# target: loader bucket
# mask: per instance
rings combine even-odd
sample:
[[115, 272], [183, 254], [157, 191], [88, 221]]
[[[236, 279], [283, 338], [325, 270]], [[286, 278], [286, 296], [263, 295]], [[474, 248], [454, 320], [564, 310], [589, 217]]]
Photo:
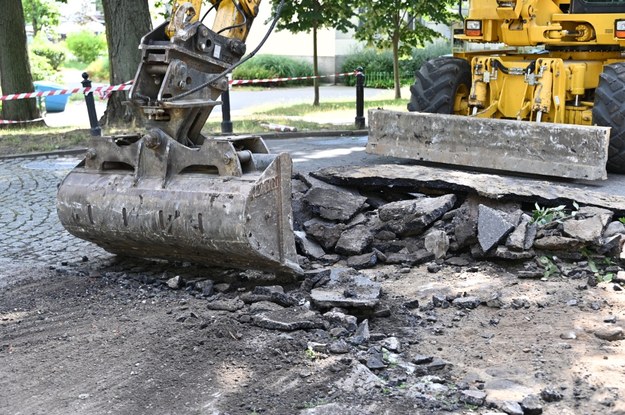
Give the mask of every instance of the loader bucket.
[[57, 211], [62, 224], [73, 235], [92, 242], [113, 253], [125, 256], [182, 260], [230, 268], [255, 269], [280, 273], [300, 273], [292, 230], [291, 185], [292, 162], [288, 155], [253, 154], [248, 150], [241, 151], [240, 143], [263, 150], [262, 139], [255, 137], [239, 140], [208, 140], [199, 148], [188, 148], [169, 138], [157, 145], [136, 137], [128, 142], [111, 137], [95, 137], [84, 161], [68, 174], [59, 187], [57, 198]]
[[610, 128], [602, 127], [481, 118], [466, 116], [379, 110], [369, 110], [369, 136], [366, 152], [373, 154], [463, 166], [574, 179], [596, 180], [607, 178], [606, 166], [608, 155]]

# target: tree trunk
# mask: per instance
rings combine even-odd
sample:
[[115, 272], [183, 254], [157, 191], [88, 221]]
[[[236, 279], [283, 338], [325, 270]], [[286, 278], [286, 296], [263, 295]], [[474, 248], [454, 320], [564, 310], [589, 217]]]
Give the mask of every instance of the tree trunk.
[[400, 71], [399, 64], [399, 33], [393, 35], [392, 45], [393, 57], [393, 72], [395, 95], [395, 99], [401, 99]]
[[317, 27], [316, 23], [313, 27], [313, 72], [314, 78], [313, 82], [314, 88], [314, 99], [313, 106], [320, 106], [319, 87], [319, 78], [316, 78], [319, 76], [318, 65], [318, 50]]
[[[3, 44], [0, 48], [0, 86], [3, 94], [30, 92], [34, 91], [27, 50], [27, 42], [22, 4], [20, 0], [11, 0], [3, 2], [3, 9], [0, 15], [0, 38]], [[21, 121], [33, 120], [41, 118], [36, 99], [2, 101], [2, 119], [6, 120]]]
[[[106, 29], [106, 33], [109, 55], [110, 72], [109, 76], [111, 85], [116, 85], [133, 80], [140, 62], [140, 52], [138, 48], [141, 38], [151, 30], [151, 23], [149, 9], [147, 0], [104, 0], [103, 5]], [[105, 113], [100, 121], [101, 126], [111, 126], [131, 123], [135, 118], [131, 108], [121, 103], [127, 100], [127, 92], [113, 92], [108, 101]]]

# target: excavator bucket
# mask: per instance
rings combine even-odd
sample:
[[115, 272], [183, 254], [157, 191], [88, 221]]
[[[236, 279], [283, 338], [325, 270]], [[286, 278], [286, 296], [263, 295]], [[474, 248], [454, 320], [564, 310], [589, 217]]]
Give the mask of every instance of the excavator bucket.
[[373, 154], [463, 166], [574, 179], [597, 180], [607, 179], [606, 167], [611, 128], [548, 123], [542, 123], [415, 112], [402, 112], [382, 110], [369, 110], [369, 137], [366, 152]]
[[57, 199], [57, 211], [62, 224], [73, 235], [95, 243], [111, 253], [127, 256], [184, 260], [230, 268], [255, 269], [292, 274], [301, 272], [297, 259], [292, 226], [291, 191], [292, 162], [288, 154], [270, 155], [260, 137], [243, 137], [206, 140], [199, 148], [188, 148], [157, 130], [144, 136], [95, 137], [85, 159], [60, 184]]
[[[57, 212], [63, 226], [73, 235], [92, 242], [113, 253], [127, 256], [189, 261], [230, 268], [253, 269], [292, 274], [303, 272], [298, 264], [292, 225], [291, 192], [291, 159], [287, 154], [271, 155], [260, 137], [248, 136], [211, 138], [203, 135], [202, 130], [213, 108], [222, 103], [216, 100], [228, 89], [227, 75], [246, 52], [244, 41], [257, 9], [241, 7], [233, 1], [217, 2], [214, 31], [199, 20], [201, 2], [176, 1], [172, 21], [166, 22], [144, 36], [140, 45], [141, 59], [128, 102], [145, 126], [145, 134], [93, 138], [85, 158], [60, 184], [57, 199]], [[240, 24], [233, 25], [232, 13]]]

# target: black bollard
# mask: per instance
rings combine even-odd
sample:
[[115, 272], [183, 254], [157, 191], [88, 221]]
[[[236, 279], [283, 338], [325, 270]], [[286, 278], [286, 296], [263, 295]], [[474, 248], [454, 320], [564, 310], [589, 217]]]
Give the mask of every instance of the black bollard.
[[[89, 92], [85, 94], [85, 100], [88, 112], [89, 121], [91, 126], [90, 131], [92, 136], [101, 136], [101, 129], [98, 122], [94, 99], [93, 92]], [[83, 81], [81, 83], [84, 88], [91, 88], [92, 84], [89, 78], [88, 80], [89, 76], [86, 72], [82, 74]]]
[[362, 67], [358, 67], [356, 71], [356, 108], [355, 127], [358, 129], [365, 129], [364, 104], [364, 87], [365, 79], [364, 70]]
[[221, 96], [222, 104], [222, 114], [221, 133], [233, 133], [233, 125], [231, 119], [230, 109], [229, 86], [229, 82], [226, 90], [222, 92]]

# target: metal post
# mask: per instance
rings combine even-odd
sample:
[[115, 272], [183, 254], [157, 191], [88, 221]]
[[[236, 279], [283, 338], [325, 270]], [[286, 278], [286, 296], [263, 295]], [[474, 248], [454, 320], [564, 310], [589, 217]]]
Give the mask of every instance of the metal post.
[[227, 82], [226, 90], [222, 92], [221, 96], [222, 104], [222, 114], [221, 133], [233, 133], [233, 125], [231, 119], [230, 107], [229, 86], [230, 76], [228, 76], [228, 84]]
[[[90, 125], [90, 131], [92, 136], [101, 136], [101, 129], [98, 122], [94, 99], [93, 92], [88, 92], [85, 96], [85, 100], [87, 108]], [[92, 84], [89, 78], [88, 80], [89, 76], [86, 72], [82, 74], [83, 81], [81, 83], [84, 88], [91, 88]]]
[[364, 104], [364, 85], [365, 79], [364, 70], [362, 67], [358, 67], [356, 71], [356, 108], [355, 127], [358, 129], [365, 129]]

